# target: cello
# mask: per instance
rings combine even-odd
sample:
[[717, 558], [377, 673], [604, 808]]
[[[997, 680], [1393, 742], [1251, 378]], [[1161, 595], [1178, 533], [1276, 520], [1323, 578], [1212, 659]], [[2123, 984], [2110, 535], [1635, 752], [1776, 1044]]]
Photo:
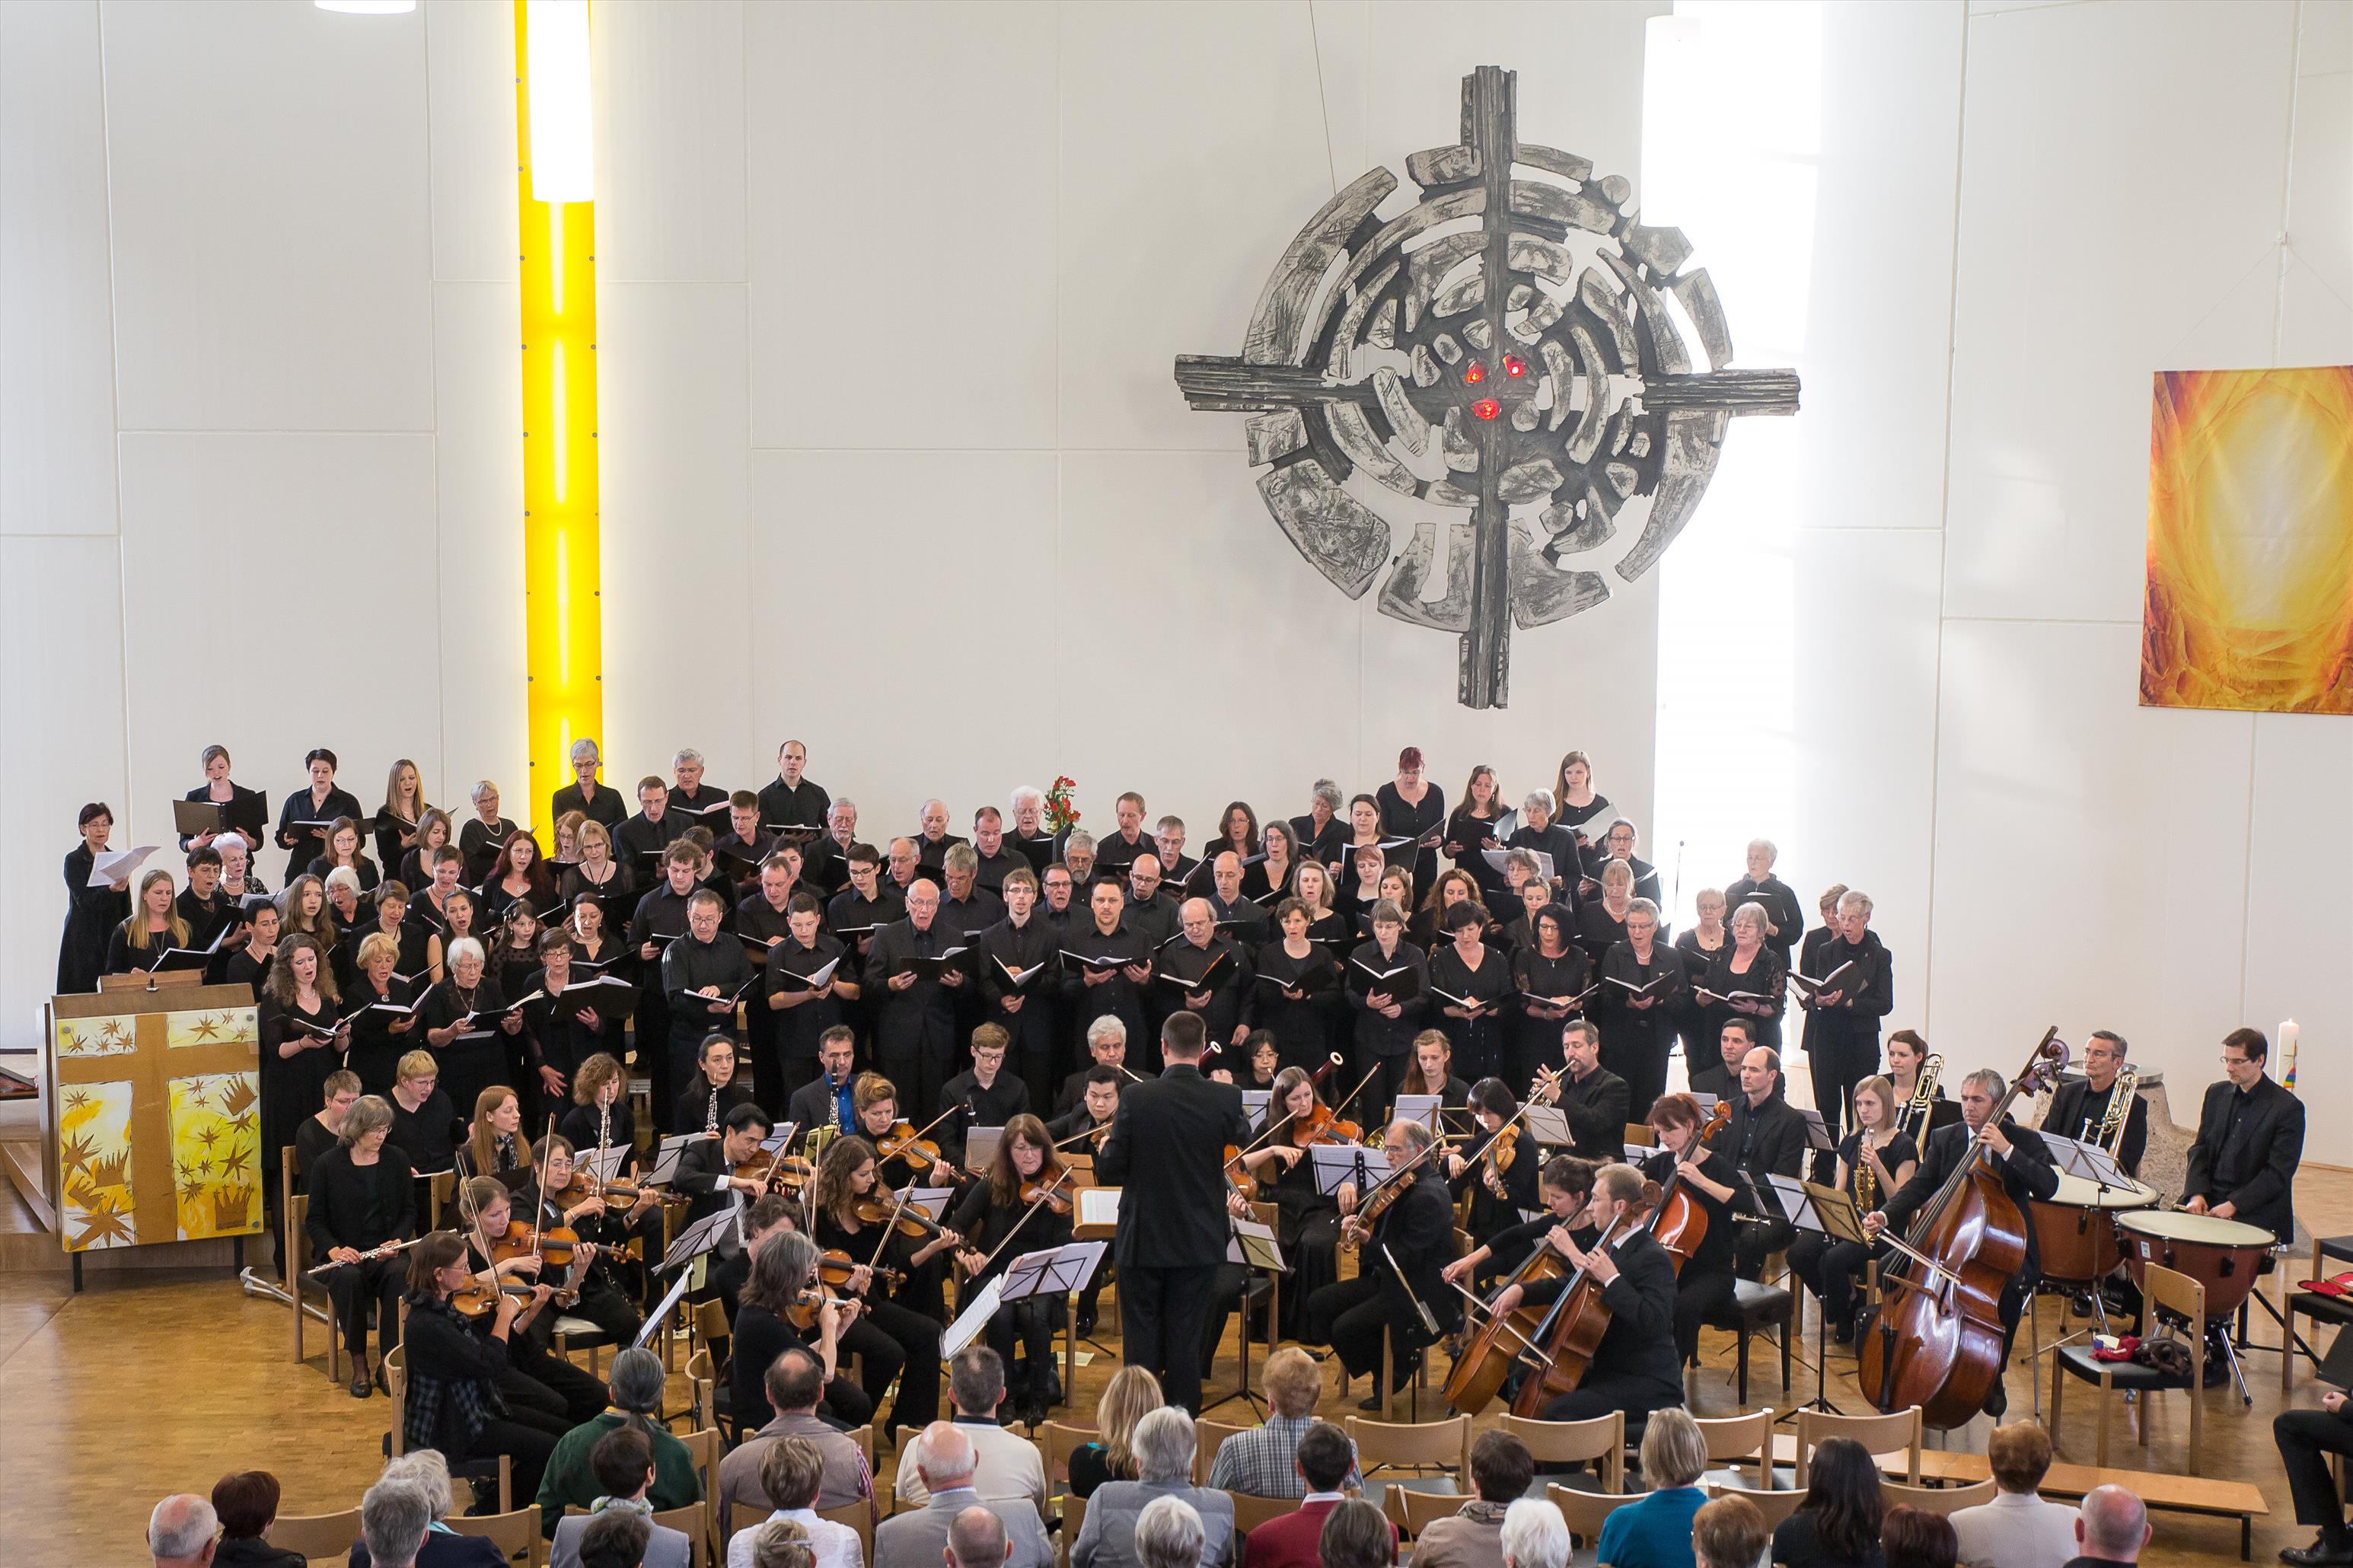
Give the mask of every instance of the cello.
[[[1580, 1269], [1564, 1290], [1533, 1338], [1543, 1364], [1524, 1380], [1513, 1401], [1513, 1414], [1534, 1419], [1551, 1398], [1575, 1391], [1609, 1325], [1612, 1313], [1589, 1269]], [[1642, 1226], [1665, 1247], [1676, 1272], [1697, 1248], [1708, 1229], [1707, 1211], [1681, 1190], [1682, 1173], [1679, 1168], [1668, 1178]], [[1695, 1131], [1690, 1148], [1694, 1153], [1729, 1120], [1729, 1102], [1720, 1100], [1707, 1120]], [[1605, 1232], [1594, 1250], [1605, 1249], [1612, 1237]]]
[[[1999, 1304], [2004, 1287], [2024, 1268], [2029, 1223], [1986, 1158], [1982, 1133], [1974, 1134], [1953, 1173], [1921, 1208], [1908, 1235], [1894, 1243], [1898, 1254], [1881, 1273], [1880, 1319], [1862, 1342], [1858, 1381], [1863, 1393], [1883, 1412], [1917, 1405], [1925, 1426], [1940, 1430], [1959, 1426], [1978, 1414], [2002, 1371], [2005, 1334]], [[2051, 1027], [1984, 1123], [1995, 1127], [2019, 1095], [2055, 1080], [2069, 1053]]]

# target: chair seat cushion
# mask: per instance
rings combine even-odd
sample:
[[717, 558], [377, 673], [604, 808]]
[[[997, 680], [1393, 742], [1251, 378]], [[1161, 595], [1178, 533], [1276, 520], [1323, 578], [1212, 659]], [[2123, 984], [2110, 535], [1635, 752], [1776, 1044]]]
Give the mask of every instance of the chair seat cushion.
[[1787, 1287], [1744, 1280], [1736, 1281], [1734, 1307], [1740, 1318], [1746, 1323], [1778, 1321], [1789, 1314], [1793, 1304], [1792, 1291]]
[[2308, 1315], [2316, 1321], [2342, 1325], [2353, 1323], [2353, 1297], [2333, 1297], [2308, 1290], [2297, 1290], [2291, 1293], [2289, 1300], [2291, 1311]]
[[2343, 1261], [2353, 1261], [2353, 1235], [2314, 1238], [2320, 1256]]
[[2135, 1363], [2124, 1362], [2109, 1363], [2097, 1360], [2088, 1345], [2072, 1344], [2060, 1348], [2056, 1353], [2060, 1362], [2070, 1373], [2096, 1384], [2103, 1372], [2110, 1373], [2114, 1387], [2153, 1391], [2189, 1388], [2189, 1381]]
[[593, 1321], [575, 1316], [565, 1315], [558, 1318], [554, 1326], [554, 1333], [564, 1337], [575, 1347], [585, 1348], [592, 1342], [602, 1343], [609, 1340], [605, 1331]]

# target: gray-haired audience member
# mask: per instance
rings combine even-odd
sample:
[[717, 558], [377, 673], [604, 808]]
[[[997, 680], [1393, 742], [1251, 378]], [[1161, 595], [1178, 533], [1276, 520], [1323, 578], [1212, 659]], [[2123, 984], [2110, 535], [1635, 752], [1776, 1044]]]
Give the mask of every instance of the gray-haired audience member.
[[1084, 1525], [1071, 1551], [1072, 1568], [1139, 1568], [1134, 1532], [1141, 1512], [1155, 1500], [1173, 1496], [1188, 1503], [1200, 1517], [1205, 1539], [1200, 1563], [1212, 1568], [1233, 1560], [1235, 1533], [1232, 1500], [1226, 1493], [1190, 1485], [1196, 1447], [1196, 1427], [1190, 1415], [1179, 1406], [1164, 1406], [1147, 1413], [1137, 1424], [1131, 1440], [1139, 1479], [1105, 1483], [1090, 1497]]
[[379, 1479], [363, 1497], [361, 1507], [361, 1537], [374, 1568], [413, 1568], [433, 1521], [431, 1501], [425, 1489], [414, 1481]]
[[188, 1492], [166, 1496], [153, 1510], [148, 1529], [148, 1543], [155, 1568], [204, 1568], [212, 1562], [220, 1525], [209, 1500]]

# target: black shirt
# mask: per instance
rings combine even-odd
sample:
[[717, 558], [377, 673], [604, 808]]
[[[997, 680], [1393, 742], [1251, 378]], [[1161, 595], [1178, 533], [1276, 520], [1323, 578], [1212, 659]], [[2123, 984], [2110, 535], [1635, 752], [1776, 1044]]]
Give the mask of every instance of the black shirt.
[[364, 1166], [353, 1163], [349, 1149], [339, 1146], [323, 1153], [306, 1173], [305, 1189], [309, 1201], [306, 1226], [315, 1256], [322, 1262], [332, 1247], [342, 1246], [363, 1251], [411, 1234], [415, 1226], [414, 1173], [403, 1152], [386, 1141], [375, 1163]]

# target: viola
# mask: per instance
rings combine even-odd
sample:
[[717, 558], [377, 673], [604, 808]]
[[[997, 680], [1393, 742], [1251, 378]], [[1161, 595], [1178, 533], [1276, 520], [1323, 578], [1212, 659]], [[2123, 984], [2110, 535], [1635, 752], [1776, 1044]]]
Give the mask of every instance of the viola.
[[498, 1296], [504, 1295], [528, 1298], [534, 1292], [532, 1284], [512, 1279], [501, 1279], [494, 1289], [478, 1282], [452, 1294], [448, 1303], [462, 1316], [470, 1320], [486, 1316], [493, 1310]]

